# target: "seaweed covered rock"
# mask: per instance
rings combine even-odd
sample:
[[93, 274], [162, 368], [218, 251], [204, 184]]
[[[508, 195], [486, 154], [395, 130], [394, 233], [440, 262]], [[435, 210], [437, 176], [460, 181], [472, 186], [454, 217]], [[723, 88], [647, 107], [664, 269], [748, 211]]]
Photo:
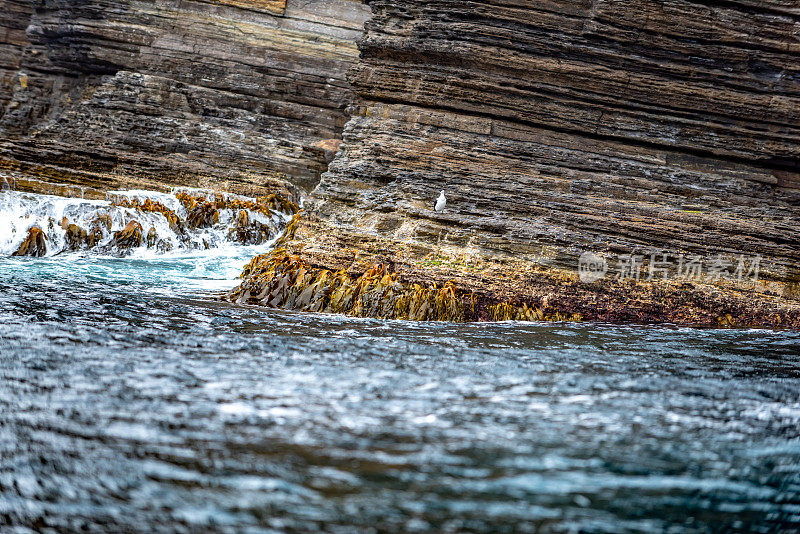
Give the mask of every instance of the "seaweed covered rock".
[[41, 228], [34, 226], [28, 230], [28, 234], [26, 238], [12, 255], [15, 256], [23, 256], [40, 257], [45, 255], [47, 251], [47, 237]]
[[68, 249], [75, 251], [89, 245], [90, 242], [94, 242], [94, 238], [90, 240], [89, 234], [86, 230], [75, 224], [68, 224], [66, 230], [65, 237], [65, 241]]
[[91, 222], [87, 237], [87, 245], [91, 248], [99, 245], [106, 235], [111, 229], [113, 225], [110, 215], [107, 213], [101, 213]]
[[239, 303], [260, 304], [275, 308], [315, 312], [340, 313], [360, 317], [439, 321], [463, 321], [465, 317], [465, 308], [470, 305], [469, 295], [457, 291], [454, 285], [448, 282], [441, 287], [432, 284], [427, 287], [419, 284], [402, 282], [395, 273], [389, 273], [385, 265], [375, 265], [361, 275], [354, 276], [344, 271], [335, 272], [325, 269], [314, 269], [296, 255], [287, 254], [282, 248], [272, 253], [258, 256], [245, 267], [242, 284], [227, 297], [232, 301]]
[[399, 241], [374, 233], [357, 232], [340, 227], [307, 213], [300, 213], [290, 222], [275, 254], [258, 256], [244, 269], [241, 286], [227, 296], [235, 302], [296, 310], [339, 313], [367, 317], [400, 319], [486, 321], [589, 321], [619, 324], [667, 323], [698, 326], [775, 327], [800, 328], [800, 305], [775, 293], [754, 293], [752, 285], [714, 284], [700, 281], [690, 284], [679, 281], [655, 279], [651, 281], [607, 278], [590, 283], [583, 282], [578, 274], [532, 264], [527, 261], [463, 250], [459, 247], [432, 246], [412, 241]]
[[188, 227], [196, 229], [201, 228], [208, 228], [219, 222], [219, 213], [212, 203], [207, 202], [198, 204], [188, 211], [186, 219]]
[[236, 217], [235, 224], [229, 232], [228, 238], [233, 241], [246, 245], [255, 245], [263, 243], [271, 238], [274, 233], [275, 229], [265, 224], [255, 220], [251, 220], [250, 216], [246, 210], [240, 210]]
[[159, 213], [164, 216], [172, 230], [177, 233], [182, 231], [183, 225], [179, 216], [172, 210], [168, 208], [163, 204], [148, 198], [143, 200], [123, 198], [115, 200], [111, 202], [112, 206], [124, 207], [136, 210], [136, 211], [146, 213]]
[[288, 214], [297, 214], [300, 210], [298, 205], [279, 193], [273, 193], [269, 195], [257, 197], [255, 200], [238, 196], [213, 192], [209, 192], [205, 194], [192, 194], [185, 192], [178, 192], [176, 196], [188, 213], [205, 204], [211, 204], [218, 210], [249, 210], [260, 213], [268, 217], [272, 216], [277, 212]]
[[131, 221], [121, 230], [115, 232], [114, 237], [110, 245], [119, 249], [126, 249], [140, 247], [143, 242], [143, 229], [140, 223], [136, 221]]

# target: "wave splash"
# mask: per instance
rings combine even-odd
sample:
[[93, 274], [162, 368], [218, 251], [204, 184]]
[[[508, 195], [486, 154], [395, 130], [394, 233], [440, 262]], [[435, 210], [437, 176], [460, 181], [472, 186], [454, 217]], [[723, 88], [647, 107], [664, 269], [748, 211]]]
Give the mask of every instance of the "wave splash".
[[298, 207], [292, 202], [277, 194], [255, 199], [231, 194], [192, 189], [177, 189], [167, 193], [137, 190], [108, 192], [106, 200], [90, 200], [12, 191], [0, 191], [0, 256], [54, 256], [68, 252], [109, 256], [147, 257], [212, 249], [234, 245], [259, 245], [277, 239]]

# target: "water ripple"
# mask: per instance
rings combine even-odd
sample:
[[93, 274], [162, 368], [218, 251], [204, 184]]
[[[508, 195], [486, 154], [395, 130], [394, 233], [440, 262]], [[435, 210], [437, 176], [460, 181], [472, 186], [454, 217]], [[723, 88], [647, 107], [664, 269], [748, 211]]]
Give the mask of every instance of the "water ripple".
[[0, 259], [0, 523], [40, 530], [272, 532], [358, 531], [627, 532], [792, 531], [800, 526], [800, 334], [789, 332], [588, 325], [486, 324], [421, 324], [287, 313], [231, 305], [211, 299], [195, 281], [200, 264], [210, 279], [225, 280], [248, 259], [243, 255], [148, 260], [88, 258], [57, 260]]

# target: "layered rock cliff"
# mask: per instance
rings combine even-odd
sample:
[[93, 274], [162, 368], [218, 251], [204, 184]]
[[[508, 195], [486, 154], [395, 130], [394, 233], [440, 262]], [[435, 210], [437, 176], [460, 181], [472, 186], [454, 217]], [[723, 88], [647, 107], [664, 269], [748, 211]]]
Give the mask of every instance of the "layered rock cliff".
[[[473, 318], [579, 317], [612, 321], [666, 321], [696, 324], [800, 325], [798, 297], [800, 245], [800, 7], [787, 0], [633, 0], [568, 0], [560, 2], [516, 0], [159, 0], [0, 0], [9, 15], [0, 24], [0, 74], [3, 86], [0, 155], [2, 166], [49, 180], [104, 189], [131, 186], [200, 185], [250, 194], [285, 185], [312, 192], [306, 215], [293, 223], [279, 262], [267, 263], [264, 272], [278, 272], [275, 291], [291, 282], [299, 293], [308, 272], [318, 273], [314, 301], [326, 309], [322, 280], [370, 281], [398, 298], [393, 283], [416, 295], [441, 295], [471, 308], [455, 315]], [[592, 266], [601, 260], [606, 278], [593, 284], [578, 278], [579, 258], [589, 253]], [[273, 305], [293, 307], [297, 298], [270, 292]], [[441, 189], [447, 193], [447, 209], [435, 212], [432, 203]], [[282, 270], [288, 265], [303, 265], [304, 279]], [[327, 270], [348, 274], [328, 278]]]
[[344, 75], [358, 54], [355, 42], [369, 13], [357, 0], [144, 0], [1, 0], [0, 7], [4, 14], [0, 31], [0, 73], [3, 91], [0, 124], [0, 153], [5, 167], [26, 171], [46, 179], [100, 188], [130, 185], [155, 187], [166, 184], [200, 185], [256, 193], [282, 175], [301, 190], [314, 187], [336, 149], [354, 97]]
[[[580, 252], [591, 251], [605, 256], [658, 253], [703, 255], [762, 255], [762, 275], [772, 279], [796, 281], [800, 245], [800, 9], [794, 2], [741, 0], [718, 3], [678, 0], [465, 1], [371, 0], [373, 15], [361, 44], [361, 57], [349, 79], [365, 105], [345, 130], [343, 150], [324, 177], [318, 194], [325, 202], [321, 209], [333, 219], [423, 242], [475, 247], [484, 252], [505, 254], [557, 268], [576, 269]], [[443, 188], [449, 197], [446, 212], [432, 212], [432, 202]]]

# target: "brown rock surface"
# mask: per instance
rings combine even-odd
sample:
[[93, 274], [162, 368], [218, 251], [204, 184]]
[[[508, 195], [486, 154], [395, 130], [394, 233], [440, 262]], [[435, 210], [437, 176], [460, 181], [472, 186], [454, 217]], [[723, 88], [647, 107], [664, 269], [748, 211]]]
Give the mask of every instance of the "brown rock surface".
[[144, 241], [143, 236], [143, 229], [140, 223], [136, 221], [130, 221], [124, 228], [116, 232], [110, 245], [119, 249], [124, 249], [140, 247]]
[[45, 255], [47, 251], [47, 236], [40, 227], [31, 227], [26, 238], [12, 255], [13, 256], [25, 256], [40, 257]]
[[[363, 232], [433, 244], [449, 244], [557, 269], [576, 270], [580, 253], [590, 251], [608, 256], [661, 253], [735, 257], [761, 255], [761, 278], [797, 283], [800, 245], [800, 10], [787, 3], [743, 0], [718, 4], [674, 0], [621, 2], [609, 0], [559, 2], [370, 0], [373, 14], [350, 80], [365, 104], [346, 127], [341, 151], [317, 191], [319, 213]], [[439, 214], [430, 209], [441, 188], [448, 194], [447, 210]]]
[[90, 244], [90, 237], [86, 230], [75, 224], [68, 224], [66, 228], [65, 239], [68, 250], [78, 250]]

